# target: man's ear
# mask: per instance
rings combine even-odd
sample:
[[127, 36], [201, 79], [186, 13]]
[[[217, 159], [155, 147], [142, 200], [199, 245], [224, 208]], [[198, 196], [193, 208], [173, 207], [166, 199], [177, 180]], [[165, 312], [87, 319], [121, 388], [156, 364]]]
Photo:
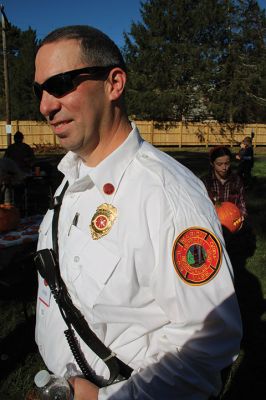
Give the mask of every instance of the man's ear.
[[106, 82], [106, 89], [109, 96], [110, 100], [114, 101], [119, 99], [122, 95], [125, 87], [126, 81], [126, 75], [125, 71], [118, 67], [112, 70], [109, 74], [108, 78]]

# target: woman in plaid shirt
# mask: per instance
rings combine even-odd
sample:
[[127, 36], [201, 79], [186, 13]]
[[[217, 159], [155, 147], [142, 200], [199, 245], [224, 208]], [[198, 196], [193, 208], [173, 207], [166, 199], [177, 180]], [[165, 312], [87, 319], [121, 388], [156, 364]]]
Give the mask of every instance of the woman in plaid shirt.
[[210, 164], [211, 168], [209, 174], [202, 179], [207, 189], [209, 196], [214, 203], [228, 201], [234, 203], [240, 210], [244, 221], [247, 216], [247, 212], [244, 191], [244, 185], [240, 176], [232, 172], [231, 165], [232, 154], [228, 147], [222, 146], [217, 146], [210, 151]]

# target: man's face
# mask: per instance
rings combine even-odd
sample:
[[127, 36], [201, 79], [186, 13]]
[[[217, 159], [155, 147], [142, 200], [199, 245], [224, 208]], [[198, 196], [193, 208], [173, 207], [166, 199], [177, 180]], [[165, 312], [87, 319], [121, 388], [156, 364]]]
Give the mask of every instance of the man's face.
[[217, 157], [213, 163], [214, 172], [218, 178], [224, 179], [227, 177], [230, 166], [230, 157], [226, 155], [225, 156]]
[[[73, 151], [85, 159], [97, 146], [104, 122], [104, 117], [107, 104], [107, 99], [104, 81], [84, 80], [72, 91], [61, 97], [57, 97], [44, 90], [42, 96], [40, 104], [40, 111], [44, 115], [61, 144], [65, 149]], [[35, 81], [41, 84], [54, 75], [68, 71], [82, 68], [87, 66], [81, 59], [79, 42], [75, 40], [63, 40], [43, 45], [39, 50], [36, 57], [36, 62]]]

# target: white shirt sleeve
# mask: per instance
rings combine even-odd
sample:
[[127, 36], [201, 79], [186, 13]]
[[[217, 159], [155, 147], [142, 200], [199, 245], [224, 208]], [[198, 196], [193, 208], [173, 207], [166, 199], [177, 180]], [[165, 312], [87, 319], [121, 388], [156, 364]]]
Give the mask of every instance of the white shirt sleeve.
[[221, 246], [221, 261], [218, 273], [211, 279], [202, 284], [189, 284], [178, 275], [173, 266], [172, 254], [174, 241], [181, 232], [192, 227], [202, 228], [213, 235], [219, 241], [223, 242], [219, 224], [213, 212], [213, 208], [207, 201], [203, 207], [209, 207], [209, 212], [201, 213], [202, 208], [184, 195], [180, 199], [178, 207], [171, 207], [164, 197], [157, 194], [158, 209], [154, 216], [158, 229], [157, 233], [152, 234], [155, 253], [156, 265], [151, 282], [155, 300], [169, 319], [169, 323], [162, 327], [157, 344], [159, 350], [157, 355], [144, 360], [142, 367], [135, 371], [129, 380], [99, 390], [99, 400], [144, 400], [207, 399], [218, 394], [222, 387], [221, 376], [220, 372], [231, 364], [238, 354], [241, 336], [241, 324], [239, 311], [233, 285], [231, 265], [222, 242]]

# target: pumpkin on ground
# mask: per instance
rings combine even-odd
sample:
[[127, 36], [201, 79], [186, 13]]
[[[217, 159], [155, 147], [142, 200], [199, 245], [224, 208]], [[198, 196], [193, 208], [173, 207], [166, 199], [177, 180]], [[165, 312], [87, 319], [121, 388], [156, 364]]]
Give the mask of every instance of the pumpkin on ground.
[[236, 232], [241, 228], [242, 224], [242, 216], [240, 211], [238, 207], [233, 203], [226, 201], [227, 202], [216, 203], [215, 206], [218, 217], [222, 225], [223, 226], [228, 229], [231, 233], [235, 233]]
[[0, 232], [10, 231], [11, 230], [16, 229], [20, 221], [20, 216], [19, 211], [17, 208], [10, 204], [0, 204]]

